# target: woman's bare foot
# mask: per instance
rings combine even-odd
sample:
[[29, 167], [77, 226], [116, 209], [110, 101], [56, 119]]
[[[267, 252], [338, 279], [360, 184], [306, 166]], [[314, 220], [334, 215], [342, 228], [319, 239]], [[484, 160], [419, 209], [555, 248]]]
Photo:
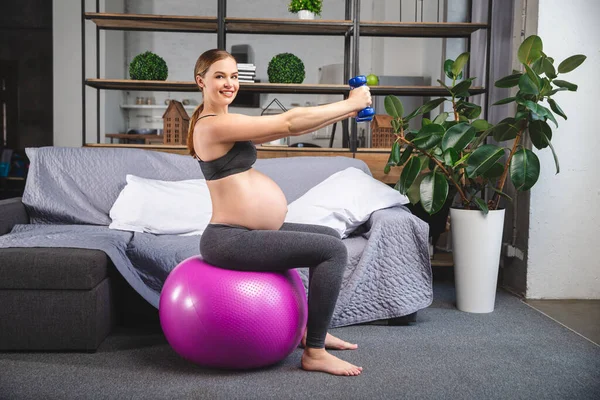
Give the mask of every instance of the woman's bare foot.
[[304, 350], [301, 361], [302, 369], [309, 371], [316, 371], [329, 373], [334, 375], [345, 376], [356, 376], [360, 374], [363, 368], [354, 365], [340, 359], [330, 354], [324, 349], [317, 349], [308, 347]]
[[[325, 349], [344, 350], [353, 350], [358, 348], [358, 344], [353, 344], [342, 340], [328, 333], [327, 333], [325, 341]], [[304, 348], [306, 347], [306, 329], [301, 343]]]

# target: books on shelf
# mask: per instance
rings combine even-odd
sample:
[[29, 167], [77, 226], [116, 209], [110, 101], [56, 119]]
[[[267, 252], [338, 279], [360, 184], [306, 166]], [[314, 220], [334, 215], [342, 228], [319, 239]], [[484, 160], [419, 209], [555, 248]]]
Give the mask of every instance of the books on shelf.
[[237, 63], [238, 71], [238, 82], [254, 83], [256, 74], [256, 68], [255, 64], [245, 63]]

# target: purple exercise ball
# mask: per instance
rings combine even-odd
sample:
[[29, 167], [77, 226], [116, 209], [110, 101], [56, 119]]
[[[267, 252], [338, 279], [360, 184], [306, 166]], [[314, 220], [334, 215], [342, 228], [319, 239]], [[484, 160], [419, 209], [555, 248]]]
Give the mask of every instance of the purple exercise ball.
[[162, 329], [171, 347], [185, 359], [206, 367], [233, 369], [246, 369], [263, 367], [282, 361], [300, 344], [307, 320], [307, 300], [304, 286], [298, 273], [294, 269], [281, 272], [254, 272], [229, 270], [216, 267], [204, 262], [199, 256], [186, 259], [176, 266], [167, 278], [161, 292], [159, 304], [159, 315]]

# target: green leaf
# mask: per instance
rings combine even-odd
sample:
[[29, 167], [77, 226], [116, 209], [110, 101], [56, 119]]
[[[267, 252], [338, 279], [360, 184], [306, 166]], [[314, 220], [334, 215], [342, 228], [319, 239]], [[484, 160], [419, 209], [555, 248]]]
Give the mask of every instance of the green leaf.
[[492, 128], [492, 132], [494, 139], [498, 142], [500, 142], [514, 139], [519, 132], [519, 128], [517, 122], [514, 118], [509, 117], [501, 121], [496, 125]]
[[433, 122], [429, 119], [424, 117], [422, 119], [422, 127], [428, 125], [429, 125]]
[[528, 94], [537, 95], [539, 94], [539, 90], [537, 85], [533, 82], [527, 74], [523, 74], [520, 78], [518, 85], [520, 90], [523, 94]]
[[540, 165], [538, 157], [529, 149], [521, 148], [515, 152], [510, 164], [510, 173], [511, 179], [516, 189], [520, 191], [526, 191], [535, 185], [539, 177], [540, 169]]
[[578, 86], [577, 85], [567, 81], [561, 80], [553, 80], [552, 82], [556, 85], [562, 88], [565, 88], [570, 91], [577, 91]]
[[439, 98], [427, 102], [427, 103], [423, 104], [419, 109], [419, 113], [423, 114], [428, 112], [434, 109], [444, 102], [445, 100], [446, 102], [446, 98]]
[[548, 144], [552, 152], [556, 168], [556, 173], [557, 175], [560, 171], [560, 168], [558, 158], [554, 148], [551, 142], [548, 143]]
[[454, 167], [456, 167], [462, 164], [463, 163], [470, 157], [471, 153], [466, 153], [462, 158], [455, 162]]
[[515, 101], [516, 97], [510, 97], [498, 101], [492, 104], [493, 105], [498, 105], [507, 104], [512, 102]]
[[442, 139], [442, 149], [445, 151], [451, 148], [458, 152], [462, 151], [473, 139], [475, 137], [476, 131], [473, 127], [466, 123], [460, 123], [447, 130]]
[[451, 70], [454, 76], [458, 76], [467, 62], [469, 58], [469, 54], [470, 53], [466, 52], [459, 55], [454, 62]]
[[492, 125], [485, 120], [483, 119], [477, 119], [472, 122], [471, 121], [471, 126], [478, 132], [482, 132], [492, 127]]
[[403, 107], [401, 101], [397, 97], [392, 95], [385, 96], [384, 105], [385, 109], [388, 114], [389, 115], [395, 118], [401, 118], [403, 115]]
[[481, 175], [485, 177], [485, 178], [492, 179], [498, 178], [503, 174], [504, 170], [504, 165], [500, 163], [496, 162], [496, 163], [484, 173]]
[[523, 64], [529, 65], [536, 60], [542, 56], [543, 45], [541, 38], [535, 35], [531, 35], [523, 41], [518, 50], [518, 57], [519, 61]]
[[406, 146], [406, 147], [402, 153], [397, 164], [397, 165], [402, 166], [409, 158], [413, 151], [414, 147], [412, 146]]
[[391, 123], [393, 130], [395, 133], [399, 133], [401, 130], [401, 124], [398, 119], [393, 119], [392, 118]]
[[420, 195], [421, 203], [425, 211], [431, 215], [439, 211], [445, 203], [448, 195], [449, 186], [445, 176], [442, 173], [432, 172], [425, 175], [420, 185]]
[[498, 160], [504, 156], [504, 149], [495, 145], [487, 144], [479, 147], [473, 152], [467, 161], [467, 173], [469, 177], [474, 178], [484, 173], [494, 165]]
[[528, 126], [531, 140], [534, 146], [538, 149], [542, 149], [548, 146], [552, 137], [552, 131], [549, 125], [545, 121], [537, 120], [530, 122], [529, 127]]
[[396, 141], [392, 144], [391, 155], [390, 153], [390, 158], [394, 165], [398, 165], [400, 158], [400, 144]]
[[439, 82], [441, 86], [442, 86], [448, 90], [449, 92], [451, 91], [450, 87], [447, 86], [444, 82], [439, 79], [436, 81]]
[[543, 54], [542, 56], [531, 64], [531, 68], [534, 73], [539, 74], [543, 73], [544, 71], [543, 69], [544, 61], [546, 58]]
[[488, 207], [485, 201], [479, 197], [474, 197], [473, 199], [484, 215], [487, 215], [489, 211]]
[[512, 202], [512, 198], [508, 195], [500, 190], [499, 190], [493, 186], [489, 186], [493, 191], [497, 193], [502, 197], [503, 197]]
[[552, 99], [548, 99], [548, 102], [551, 108], [554, 112], [562, 117], [563, 117], [563, 119], [567, 120], [567, 116], [566, 115], [557, 103]]
[[417, 136], [413, 139], [412, 143], [418, 148], [426, 150], [431, 148], [437, 145], [441, 141], [445, 131], [443, 125], [433, 124], [426, 125], [420, 130]]
[[406, 122], [407, 122], [411, 119], [415, 117], [419, 112], [419, 108], [417, 108], [408, 115], [402, 119]]
[[415, 180], [420, 173], [422, 168], [422, 164], [420, 160], [416, 157], [412, 157], [403, 168], [400, 177], [399, 182], [398, 189], [401, 194], [406, 194], [408, 190]]
[[410, 202], [414, 205], [420, 202], [420, 185], [422, 181], [426, 174], [422, 174], [416, 179], [409, 189], [407, 193], [407, 196]]
[[547, 108], [543, 106], [539, 106], [544, 110], [544, 116], [545, 116], [553, 122], [558, 127], [557, 121], [551, 111]]
[[526, 73], [529, 78], [535, 85], [539, 90], [541, 87], [541, 82], [539, 77], [538, 76], [529, 66], [525, 65], [524, 68], [525, 66]]
[[552, 87], [549, 80], [546, 77], [542, 79], [542, 86], [540, 91], [540, 95], [543, 96], [548, 96], [552, 89]]
[[447, 112], [441, 112], [433, 121], [433, 123], [439, 124], [443, 124], [447, 119], [449, 115], [449, 113]]
[[586, 56], [581, 54], [577, 54], [579, 55], [574, 55], [570, 57], [569, 57], [560, 63], [558, 67], [558, 72], [561, 73], [566, 73], [570, 72], [575, 69], [580, 65], [586, 60]]
[[518, 85], [520, 79], [523, 74], [521, 73], [516, 73], [502, 78], [495, 82], [495, 86], [499, 88], [510, 88]]
[[455, 95], [460, 93], [467, 92], [470, 87], [472, 83], [472, 79], [467, 79], [469, 80], [464, 80], [454, 86], [451, 90]]
[[544, 58], [543, 65], [543, 71], [546, 75], [548, 78], [553, 79], [557, 77], [556, 71], [550, 59], [548, 58]]
[[481, 106], [471, 103], [463, 101], [457, 104], [457, 112], [462, 116], [463, 116], [469, 120], [476, 118], [481, 114]]
[[454, 76], [452, 72], [452, 67], [454, 63], [454, 61], [450, 59], [449, 59], [444, 62], [444, 71], [447, 77], [451, 79], [454, 79]]
[[453, 167], [460, 157], [459, 153], [453, 148], [449, 148], [443, 153], [444, 163], [446, 165], [451, 166]]
[[391, 166], [389, 163], [385, 165], [384, 170], [384, 174], [388, 175], [391, 170]]

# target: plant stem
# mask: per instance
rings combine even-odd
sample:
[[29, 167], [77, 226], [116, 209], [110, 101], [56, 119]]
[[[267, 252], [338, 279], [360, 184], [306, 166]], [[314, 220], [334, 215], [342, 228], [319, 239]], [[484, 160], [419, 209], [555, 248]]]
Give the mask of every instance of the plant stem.
[[468, 205], [469, 202], [460, 185], [456, 182], [452, 176], [446, 169], [442, 163], [436, 158], [430, 154], [426, 152], [419, 149], [415, 146], [409, 141], [402, 137], [397, 138], [405, 144], [411, 145], [416, 150], [421, 153], [425, 155], [436, 163], [436, 164], [453, 184], [457, 189], [460, 196], [463, 202]]
[[[499, 181], [497, 188], [497, 190], [502, 191], [506, 182], [507, 176], [508, 176], [509, 166], [513, 156], [520, 142], [521, 138], [526, 126], [524, 126], [517, 134], [514, 141], [513, 146], [505, 164], [503, 173]], [[496, 191], [492, 199], [493, 207], [494, 211], [497, 209], [500, 197]]]

